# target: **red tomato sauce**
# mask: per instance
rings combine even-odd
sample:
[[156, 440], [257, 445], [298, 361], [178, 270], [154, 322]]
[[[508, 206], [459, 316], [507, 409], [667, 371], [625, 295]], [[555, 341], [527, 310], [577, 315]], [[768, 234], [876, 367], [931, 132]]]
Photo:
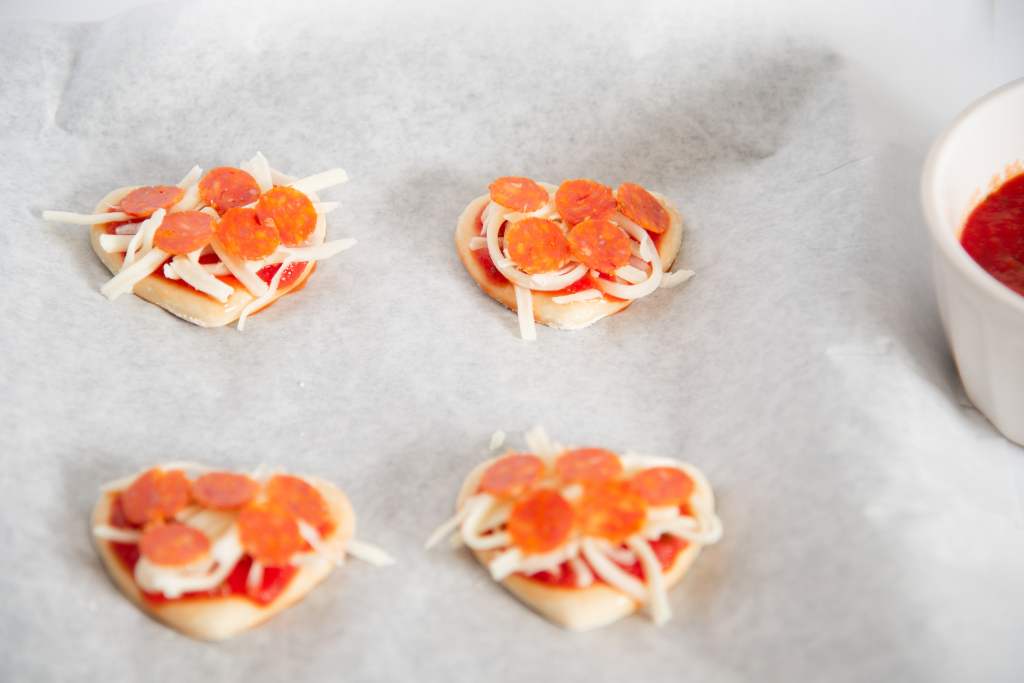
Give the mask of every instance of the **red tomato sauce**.
[[[242, 597], [262, 605], [270, 603], [284, 591], [291, 579], [297, 571], [297, 567], [292, 566], [280, 567], [265, 567], [262, 582], [258, 590], [252, 595], [247, 591], [246, 582], [252, 561], [250, 556], [244, 555], [221, 585], [211, 590], [185, 593], [181, 598], [170, 599], [161, 594], [142, 591], [142, 595], [149, 601], [155, 603], [169, 602], [173, 600], [218, 598], [233, 596]], [[132, 573], [139, 558], [139, 550], [136, 544], [108, 542], [111, 549], [127, 572]], [[112, 503], [109, 524], [115, 528], [142, 529], [131, 524], [124, 516], [119, 495], [114, 493], [115, 497]]]
[[960, 240], [967, 253], [988, 273], [1018, 294], [1024, 296], [1024, 174], [1020, 174], [1005, 183], [987, 197], [972, 211], [965, 224]]

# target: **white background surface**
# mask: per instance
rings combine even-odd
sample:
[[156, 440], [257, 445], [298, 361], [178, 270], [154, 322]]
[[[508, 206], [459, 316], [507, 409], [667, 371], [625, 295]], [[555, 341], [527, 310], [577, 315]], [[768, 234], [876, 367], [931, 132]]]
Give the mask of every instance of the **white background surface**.
[[[25, 19], [103, 19], [122, 3], [39, 3], [0, 6], [13, 21], [0, 26], [0, 204], [11, 215], [0, 237], [0, 268], [9, 283], [1, 304], [0, 368], [5, 384], [0, 416], [0, 538], [5, 543], [0, 678], [15, 680], [454, 680], [560, 678], [603, 680], [1020, 680], [1024, 595], [1024, 459], [963, 400], [941, 333], [928, 280], [927, 239], [917, 203], [917, 177], [929, 140], [973, 98], [1022, 73], [1024, 10], [1019, 2], [698, 4], [671, 3], [445, 3], [430, 9], [411, 4], [177, 3], [141, 8], [98, 25], [46, 24]], [[705, 469], [718, 491], [727, 539], [707, 551], [671, 598], [677, 618], [659, 631], [641, 616], [589, 635], [564, 634], [517, 605], [463, 554], [419, 549], [496, 427], [518, 433], [538, 421], [563, 440], [684, 457]], [[264, 461], [321, 474], [350, 490], [362, 535], [394, 552], [401, 564], [385, 571], [352, 563], [299, 605], [262, 628], [216, 647], [190, 641], [142, 617], [107, 581], [89, 544], [85, 520], [99, 483], [159, 460], [181, 456], [241, 467]], [[360, 247], [323, 265], [305, 292], [254, 318], [247, 332], [195, 330], [137, 299], [107, 303], [96, 290], [106, 277], [82, 230], [39, 222], [41, 208], [88, 210], [112, 186], [175, 180], [193, 164], [233, 163], [259, 149], [285, 171], [305, 175], [340, 163], [354, 181], [327, 197], [343, 201], [328, 234], [359, 237]], [[476, 292], [450, 247], [455, 217], [492, 177], [508, 173], [642, 182], [675, 198], [688, 220], [681, 263], [699, 273], [684, 289], [660, 293], [586, 332], [542, 331], [532, 347], [515, 339], [515, 318]]]

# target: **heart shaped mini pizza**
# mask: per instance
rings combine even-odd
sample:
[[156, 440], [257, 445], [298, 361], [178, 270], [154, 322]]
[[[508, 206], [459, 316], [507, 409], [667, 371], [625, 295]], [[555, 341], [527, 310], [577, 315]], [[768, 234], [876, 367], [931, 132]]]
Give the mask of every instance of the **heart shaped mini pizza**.
[[618, 311], [661, 288], [682, 284], [694, 274], [688, 270], [667, 273], [676, 259], [681, 245], [682, 221], [677, 210], [666, 198], [633, 183], [622, 183], [616, 191], [591, 179], [566, 180], [559, 187], [522, 177], [501, 177], [489, 185], [489, 193], [470, 202], [458, 220], [455, 239], [460, 258], [474, 280], [491, 297], [518, 313], [521, 338], [536, 339], [535, 321], [559, 329], [580, 329]]
[[457, 514], [436, 530], [427, 543], [428, 549], [450, 534], [457, 543], [466, 545], [497, 581], [530, 607], [553, 622], [572, 630], [587, 630], [612, 623], [645, 605], [657, 625], [671, 617], [667, 591], [679, 582], [704, 546], [719, 541], [723, 529], [714, 511], [714, 498], [707, 480], [694, 466], [670, 459], [628, 454], [621, 456], [601, 448], [565, 448], [549, 441], [540, 429], [527, 437], [531, 452], [511, 452], [478, 465], [465, 480], [456, 503]]
[[355, 516], [347, 497], [333, 485], [320, 479], [280, 473], [248, 474], [213, 470], [192, 463], [169, 463], [105, 486], [93, 513], [93, 534], [96, 547], [111, 577], [122, 592], [146, 613], [191, 637], [209, 640], [226, 639], [265, 621], [301, 599], [350, 554], [375, 564], [391, 564], [391, 559], [379, 549], [354, 539]]
[[347, 176], [341, 168], [298, 179], [273, 170], [261, 153], [237, 167], [217, 167], [204, 174], [197, 165], [176, 185], [125, 187], [113, 190], [102, 199], [92, 215], [55, 211], [43, 211], [44, 220], [90, 225], [93, 250], [114, 276], [100, 291], [112, 300], [129, 291], [177, 316], [202, 327], [222, 326], [237, 320], [240, 331], [248, 317], [289, 293], [301, 289], [313, 272], [318, 261], [332, 256], [356, 244], [352, 239], [326, 241], [326, 214], [338, 206], [334, 202], [320, 202], [316, 192], [347, 181]]

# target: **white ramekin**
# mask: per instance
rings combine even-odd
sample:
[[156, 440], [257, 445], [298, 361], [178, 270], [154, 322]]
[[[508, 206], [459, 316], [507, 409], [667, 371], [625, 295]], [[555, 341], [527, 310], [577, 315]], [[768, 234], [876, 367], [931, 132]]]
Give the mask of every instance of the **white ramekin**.
[[958, 240], [967, 215], [992, 189], [1020, 170], [1024, 154], [1024, 78], [993, 91], [967, 108], [934, 144], [925, 163], [921, 183], [921, 200], [932, 238], [933, 274], [942, 320], [965, 390], [976, 407], [1008, 438], [1024, 446], [1024, 298], [991, 277], [965, 251]]

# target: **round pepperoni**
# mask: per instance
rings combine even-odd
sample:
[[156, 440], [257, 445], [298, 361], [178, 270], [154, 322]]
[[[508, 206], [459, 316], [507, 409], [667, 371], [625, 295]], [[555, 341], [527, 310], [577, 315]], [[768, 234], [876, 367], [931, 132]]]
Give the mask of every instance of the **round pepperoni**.
[[288, 564], [294, 554], [304, 551], [306, 543], [300, 534], [295, 516], [290, 511], [279, 505], [265, 504], [246, 507], [239, 513], [237, 521], [240, 541], [243, 548], [254, 560], [269, 566], [282, 566]]
[[245, 208], [234, 208], [225, 212], [217, 223], [216, 230], [217, 238], [228, 252], [243, 259], [256, 260], [264, 258], [274, 252], [280, 244], [280, 238], [274, 226], [260, 224], [255, 209]]
[[685, 472], [673, 467], [653, 467], [639, 472], [630, 480], [631, 488], [651, 506], [680, 506], [687, 502], [693, 492], [694, 484], [692, 480]]
[[646, 502], [632, 490], [628, 483], [621, 481], [605, 481], [586, 486], [577, 508], [582, 534], [589, 536], [603, 538], [615, 543], [621, 542], [642, 529], [646, 520]]
[[490, 184], [489, 188], [491, 200], [498, 204], [514, 211], [527, 212], [538, 210], [549, 201], [549, 195], [546, 189], [531, 179], [523, 177], [501, 177]]
[[120, 207], [123, 212], [136, 217], [148, 217], [160, 208], [169, 209], [183, 197], [185, 191], [176, 186], [162, 186], [146, 186], [137, 188], [128, 193], [120, 202]]
[[212, 217], [205, 213], [197, 211], [184, 211], [168, 214], [154, 233], [154, 246], [172, 255], [182, 255], [200, 249], [209, 243], [214, 233], [214, 222]]
[[260, 196], [256, 207], [257, 217], [262, 224], [276, 227], [279, 233], [281, 242], [287, 246], [298, 246], [304, 244], [316, 227], [317, 215], [313, 204], [305, 194], [291, 187], [277, 186]]
[[512, 498], [520, 495], [538, 483], [544, 472], [544, 463], [537, 456], [530, 454], [509, 454], [495, 461], [484, 471], [480, 481], [479, 491], [503, 498]]
[[588, 219], [573, 227], [567, 237], [571, 252], [574, 257], [589, 268], [594, 269], [606, 274], [613, 274], [615, 270], [629, 263], [631, 255], [631, 241], [627, 233], [612, 221], [601, 219]]
[[668, 230], [671, 220], [669, 213], [661, 203], [649, 192], [639, 185], [632, 183], [622, 183], [617, 191], [617, 202], [619, 211], [625, 216], [652, 233], [660, 234]]
[[192, 494], [196, 501], [204, 507], [223, 510], [236, 509], [248, 504], [256, 495], [259, 490], [259, 483], [247, 475], [230, 472], [217, 471], [204, 474], [192, 483]]
[[260, 195], [260, 188], [255, 179], [248, 173], [240, 169], [231, 167], [218, 167], [209, 171], [201, 180], [199, 184], [199, 192], [201, 200], [212, 207], [219, 213], [223, 213], [232, 208], [244, 206], [256, 201]]
[[557, 270], [566, 264], [570, 257], [570, 246], [560, 227], [554, 221], [538, 218], [528, 218], [510, 224], [504, 234], [505, 243], [512, 261], [528, 273], [539, 273]]
[[507, 522], [507, 529], [513, 545], [525, 553], [543, 553], [554, 549], [565, 542], [572, 531], [574, 523], [574, 515], [572, 507], [557, 491], [542, 489], [534, 492], [513, 506]]
[[169, 518], [187, 506], [190, 500], [190, 483], [184, 472], [177, 470], [165, 471], [155, 468], [142, 474], [126, 489], [120, 493], [121, 504], [126, 518], [133, 525], [140, 526], [151, 522]]
[[611, 217], [616, 208], [616, 201], [610, 188], [598, 182], [588, 179], [565, 180], [556, 191], [555, 199], [556, 209], [563, 220], [569, 224], [574, 225], [589, 218], [600, 219]]
[[622, 472], [622, 465], [617, 455], [610, 451], [598, 448], [584, 448], [565, 452], [555, 462], [554, 466], [556, 473], [561, 481], [568, 484], [577, 483], [592, 483], [616, 479]]
[[211, 545], [209, 539], [198, 529], [178, 523], [154, 525], [144, 532], [139, 542], [139, 550], [142, 557], [157, 565], [178, 567], [191, 564], [207, 555]]
[[332, 518], [328, 505], [318, 490], [313, 486], [301, 478], [289, 475], [274, 475], [267, 484], [266, 494], [269, 501], [286, 509], [297, 518], [302, 520], [321, 531], [331, 526]]

